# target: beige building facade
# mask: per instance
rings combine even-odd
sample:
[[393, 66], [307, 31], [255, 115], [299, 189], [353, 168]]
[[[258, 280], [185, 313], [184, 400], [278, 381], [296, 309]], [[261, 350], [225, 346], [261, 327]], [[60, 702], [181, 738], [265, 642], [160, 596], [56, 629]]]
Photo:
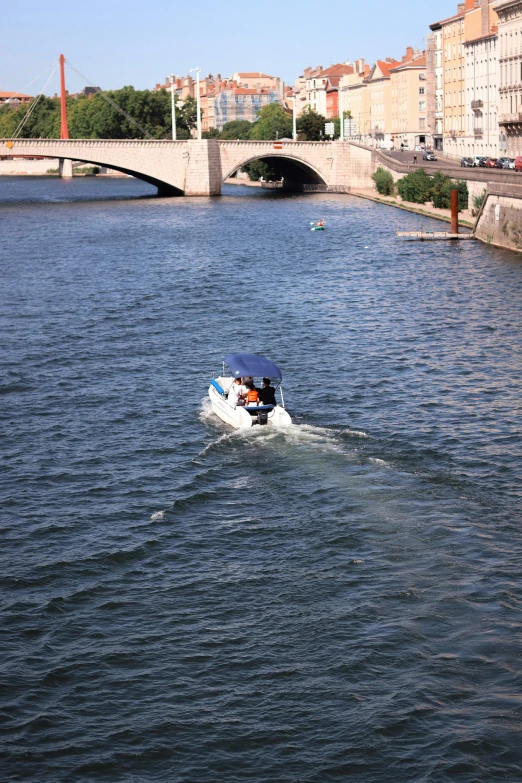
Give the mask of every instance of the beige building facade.
[[499, 87], [500, 109], [499, 113], [500, 137], [500, 147], [510, 158], [522, 154], [522, 0], [499, 0], [492, 5], [498, 16], [499, 77]]
[[444, 85], [443, 62], [443, 43], [442, 27], [440, 23], [431, 24], [431, 33], [427, 36], [426, 63], [427, 119], [427, 140], [426, 147], [441, 151], [443, 146], [444, 110]]
[[426, 145], [427, 124], [426, 55], [409, 47], [401, 63], [396, 67], [390, 69], [391, 94], [391, 142], [393, 147], [400, 148], [402, 144], [412, 150], [417, 147]]
[[342, 107], [342, 112], [350, 112], [353, 122], [351, 126], [351, 138], [363, 142], [369, 138], [370, 122], [370, 95], [367, 82], [371, 67], [367, 66], [362, 58], [354, 62], [354, 72], [341, 77], [339, 85], [339, 106]]
[[464, 22], [464, 45], [465, 61], [466, 129], [465, 144], [467, 156], [479, 155], [496, 158], [500, 155], [498, 116], [498, 107], [499, 95], [498, 91], [499, 75], [497, 45], [497, 15], [492, 6], [492, 0], [478, 0], [474, 8], [466, 11]]

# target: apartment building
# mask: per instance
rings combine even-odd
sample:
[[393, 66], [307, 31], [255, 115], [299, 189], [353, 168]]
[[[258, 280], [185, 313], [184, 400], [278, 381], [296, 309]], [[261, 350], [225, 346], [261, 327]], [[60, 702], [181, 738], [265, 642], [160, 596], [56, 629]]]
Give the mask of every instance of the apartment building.
[[391, 58], [375, 62], [366, 81], [367, 88], [369, 92], [369, 130], [368, 135], [371, 143], [377, 146], [392, 146], [392, 135], [391, 131], [392, 125], [391, 116], [392, 112], [391, 89], [391, 69], [399, 66], [399, 62]]
[[351, 137], [362, 141], [368, 138], [370, 126], [370, 97], [366, 81], [370, 74], [370, 68], [362, 58], [354, 61], [354, 72], [341, 77], [339, 85], [339, 106], [342, 107], [342, 112], [350, 112], [353, 121], [351, 125], [352, 131]]
[[441, 151], [443, 144], [444, 100], [443, 55], [443, 44], [442, 27], [440, 23], [436, 23], [430, 26], [432, 31], [427, 37], [426, 62], [426, 87], [427, 99], [426, 103], [427, 113], [427, 137], [426, 146]]
[[411, 150], [418, 146], [426, 146], [427, 125], [426, 54], [408, 47], [400, 64], [389, 69], [391, 92], [391, 143], [393, 147], [398, 148], [402, 145], [407, 145]]
[[338, 91], [340, 78], [347, 74], [353, 73], [354, 69], [350, 62], [335, 64], [325, 69], [321, 66], [317, 66], [314, 70], [310, 67], [305, 69], [304, 73], [296, 81], [294, 87], [296, 98], [296, 111], [298, 116], [309, 108], [327, 117], [337, 116], [338, 112], [329, 116], [328, 112], [334, 110], [336, 101], [331, 96], [332, 91]]
[[[221, 130], [226, 123], [238, 119], [254, 122], [257, 118], [260, 108], [271, 102], [283, 102], [284, 86], [280, 79], [260, 72], [237, 72], [229, 79], [222, 79], [220, 74], [215, 77], [211, 74], [199, 80], [199, 91], [202, 127], [203, 133], [213, 128]], [[197, 81], [189, 75], [182, 77], [167, 77], [165, 84], [156, 84], [155, 90], [165, 89], [170, 92], [174, 90], [177, 100], [177, 105], [181, 106], [188, 97], [197, 99]]]
[[511, 157], [522, 155], [522, 0], [497, 0], [492, 6], [498, 17], [499, 90], [500, 103], [499, 120], [500, 131], [499, 136], [499, 144], [501, 151]]
[[34, 98], [31, 96], [19, 93], [4, 91], [0, 91], [0, 106], [5, 105], [9, 105], [15, 108], [22, 104], [26, 104], [30, 103]]
[[492, 0], [478, 0], [473, 8], [466, 12], [464, 24], [465, 82], [466, 127], [465, 144], [467, 156], [479, 155], [498, 157], [500, 153], [499, 140], [498, 112], [499, 92], [499, 74], [497, 45], [498, 41], [497, 30], [498, 17], [492, 6]]
[[214, 127], [220, 131], [226, 123], [237, 120], [246, 120], [250, 122], [255, 122], [261, 109], [271, 103], [282, 103], [281, 89], [277, 88], [254, 88], [240, 87], [236, 81], [230, 81], [222, 84], [220, 89], [216, 92], [214, 100]]

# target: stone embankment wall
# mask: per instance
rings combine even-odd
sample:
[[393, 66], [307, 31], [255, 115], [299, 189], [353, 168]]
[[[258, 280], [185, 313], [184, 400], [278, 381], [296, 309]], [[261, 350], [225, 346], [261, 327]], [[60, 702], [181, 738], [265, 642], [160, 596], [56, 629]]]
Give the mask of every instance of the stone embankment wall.
[[50, 169], [54, 169], [58, 170], [59, 163], [58, 159], [31, 160], [27, 159], [15, 159], [8, 160], [0, 160], [0, 175], [40, 175], [47, 174]]
[[503, 185], [489, 184], [485, 201], [478, 216], [475, 228], [475, 236], [483, 242], [522, 253], [522, 185]]

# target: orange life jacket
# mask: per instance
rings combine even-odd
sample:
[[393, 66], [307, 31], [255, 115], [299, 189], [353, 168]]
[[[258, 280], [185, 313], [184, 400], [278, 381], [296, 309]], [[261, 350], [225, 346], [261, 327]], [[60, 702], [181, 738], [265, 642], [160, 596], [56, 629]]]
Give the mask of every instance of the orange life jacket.
[[255, 389], [248, 391], [246, 399], [246, 403], [247, 405], [252, 404], [256, 404], [259, 402], [259, 398], [258, 391]]

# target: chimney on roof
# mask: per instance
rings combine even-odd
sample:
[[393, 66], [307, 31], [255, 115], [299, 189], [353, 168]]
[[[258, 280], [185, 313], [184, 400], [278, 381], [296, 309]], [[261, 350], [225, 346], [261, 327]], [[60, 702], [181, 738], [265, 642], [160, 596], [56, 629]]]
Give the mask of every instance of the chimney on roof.
[[161, 86], [159, 83], [156, 83], [156, 85], [155, 89], [158, 90], [162, 87]]
[[413, 59], [413, 56], [414, 52], [413, 47], [409, 46], [406, 49], [405, 55], [402, 57], [403, 62], [409, 61]]
[[481, 31], [482, 35], [488, 35], [490, 31], [489, 14], [489, 0], [480, 0], [481, 16]]

